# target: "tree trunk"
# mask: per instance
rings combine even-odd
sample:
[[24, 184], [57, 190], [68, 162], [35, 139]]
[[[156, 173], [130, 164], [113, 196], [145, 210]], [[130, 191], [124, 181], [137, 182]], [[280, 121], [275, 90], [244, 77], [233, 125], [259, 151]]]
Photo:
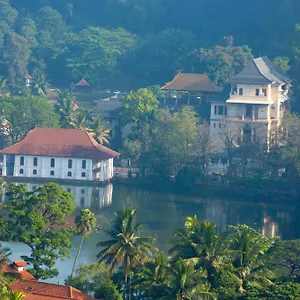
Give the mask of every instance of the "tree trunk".
[[80, 243], [77, 254], [74, 261], [71, 274], [71, 278], [72, 278], [75, 270], [76, 263], [79, 257], [83, 243], [84, 237], [84, 235], [82, 235], [81, 238]]
[[128, 280], [127, 271], [124, 270], [124, 280], [123, 295], [123, 300], [126, 300], [127, 298], [127, 282]]

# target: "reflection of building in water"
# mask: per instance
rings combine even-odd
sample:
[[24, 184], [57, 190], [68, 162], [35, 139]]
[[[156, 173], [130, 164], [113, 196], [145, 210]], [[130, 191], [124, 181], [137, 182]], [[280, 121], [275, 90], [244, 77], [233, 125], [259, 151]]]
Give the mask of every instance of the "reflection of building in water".
[[[77, 208], [92, 208], [99, 209], [105, 207], [110, 206], [112, 202], [112, 198], [113, 186], [111, 183], [106, 185], [101, 187], [85, 186], [63, 185], [60, 186], [72, 194], [73, 194], [75, 200], [75, 204]], [[44, 184], [32, 183], [24, 183], [29, 191], [34, 191], [38, 188]], [[4, 202], [4, 197], [1, 201]]]
[[267, 237], [273, 237], [278, 235], [278, 225], [276, 222], [272, 221], [271, 217], [264, 214], [263, 219], [263, 223], [261, 231], [262, 234]]
[[227, 207], [225, 203], [217, 201], [210, 201], [206, 203], [205, 215], [205, 219], [216, 224], [217, 228], [218, 231], [221, 232], [227, 230]]

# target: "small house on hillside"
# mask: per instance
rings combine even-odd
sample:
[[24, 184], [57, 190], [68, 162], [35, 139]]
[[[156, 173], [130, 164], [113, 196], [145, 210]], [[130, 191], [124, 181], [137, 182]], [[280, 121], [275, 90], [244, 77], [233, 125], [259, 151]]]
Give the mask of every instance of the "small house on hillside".
[[96, 181], [104, 182], [110, 180], [113, 176], [113, 159], [120, 154], [97, 143], [95, 139], [86, 131], [74, 129], [34, 128], [21, 142], [1, 150], [0, 154], [3, 154], [3, 167], [2, 172], [3, 176], [8, 176], [34, 178], [41, 178], [73, 180]]
[[91, 86], [83, 77], [75, 86], [77, 92], [91, 92]]

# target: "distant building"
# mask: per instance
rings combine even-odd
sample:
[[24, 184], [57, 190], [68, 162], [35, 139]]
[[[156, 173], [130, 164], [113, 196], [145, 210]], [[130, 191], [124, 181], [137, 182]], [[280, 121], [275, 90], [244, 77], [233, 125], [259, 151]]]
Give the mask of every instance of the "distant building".
[[90, 92], [91, 90], [91, 86], [83, 77], [75, 86], [77, 92]]
[[97, 143], [93, 137], [87, 132], [82, 130], [72, 129], [35, 128], [20, 142], [0, 151], [3, 156], [3, 165], [2, 172], [3, 176], [8, 176], [34, 178], [62, 179], [92, 181], [92, 180], [104, 182], [110, 180], [113, 176], [113, 158], [118, 156], [118, 153]]
[[289, 98], [288, 94], [290, 81], [286, 76], [277, 70], [267, 57], [260, 57], [252, 60], [244, 70], [230, 80], [230, 87], [222, 96], [211, 99], [210, 124], [210, 134], [214, 139], [217, 150], [221, 152], [224, 148], [224, 138], [226, 132], [230, 132], [237, 146], [245, 142], [250, 141], [258, 140], [263, 143], [268, 143], [271, 137], [272, 132], [276, 132], [282, 123], [284, 112], [286, 111]]
[[33, 82], [32, 76], [28, 74], [25, 78], [25, 85], [26, 87], [30, 87], [32, 84], [32, 80]]

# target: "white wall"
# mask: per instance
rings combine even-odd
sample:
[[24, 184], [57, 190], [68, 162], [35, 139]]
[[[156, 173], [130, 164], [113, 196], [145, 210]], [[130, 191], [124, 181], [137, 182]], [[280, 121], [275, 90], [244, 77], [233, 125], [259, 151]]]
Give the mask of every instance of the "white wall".
[[[267, 96], [269, 99], [270, 95], [270, 90], [268, 85], [260, 85], [242, 84], [237, 84], [237, 95], [239, 95], [239, 89], [242, 88], [243, 88], [243, 95], [240, 96], [260, 97], [264, 97], [262, 94], [262, 89], [267, 89]], [[259, 89], [260, 93], [260, 95], [258, 96], [256, 96], [256, 89]]]

